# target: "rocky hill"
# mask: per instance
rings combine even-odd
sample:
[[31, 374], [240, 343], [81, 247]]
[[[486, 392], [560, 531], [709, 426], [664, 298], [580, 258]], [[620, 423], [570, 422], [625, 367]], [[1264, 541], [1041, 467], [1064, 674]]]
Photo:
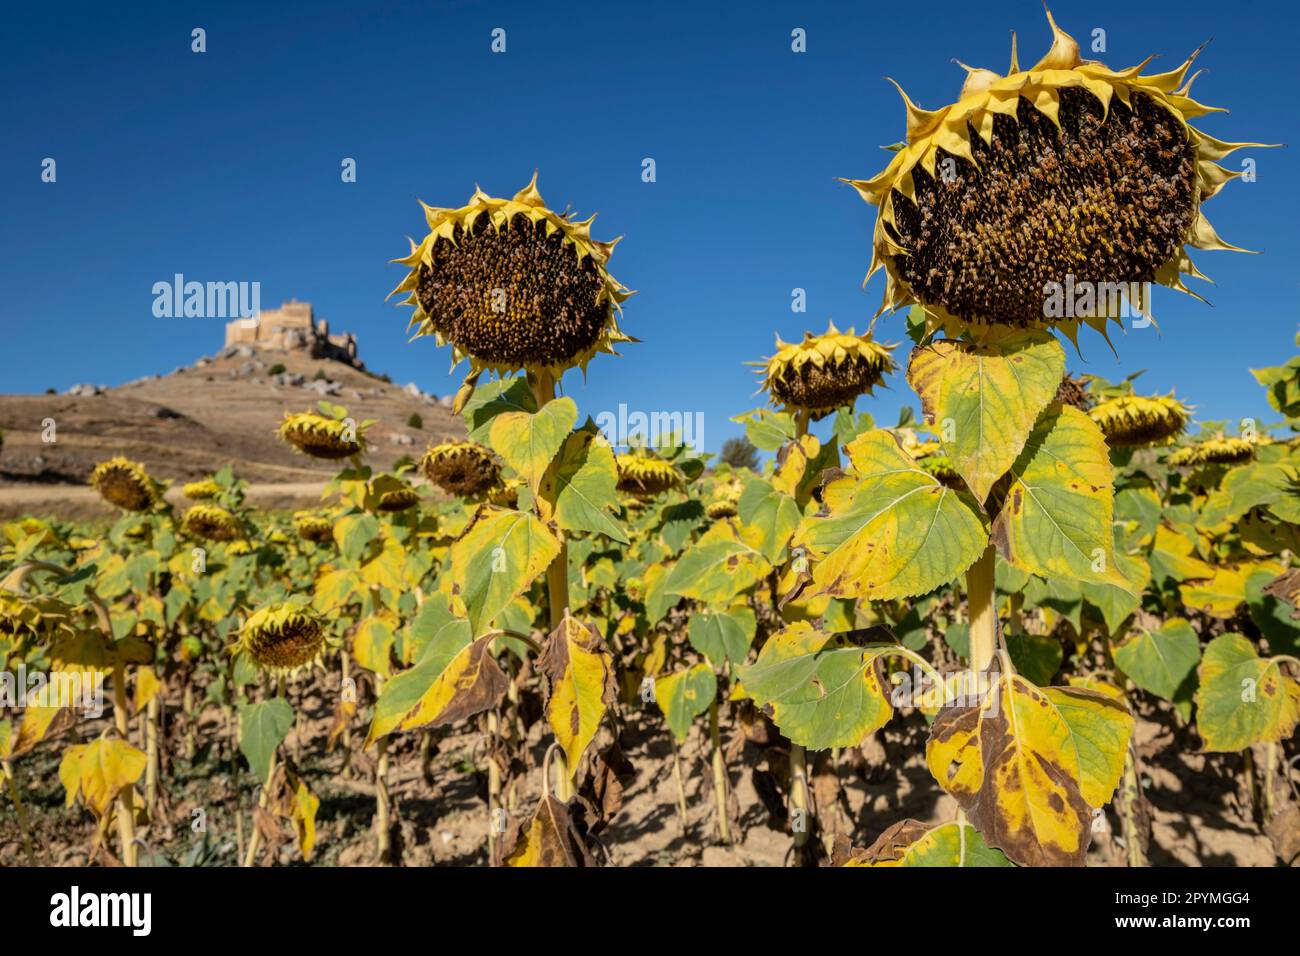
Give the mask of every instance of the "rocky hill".
[[253, 495], [280, 499], [316, 497], [319, 487], [338, 467], [300, 455], [279, 440], [276, 430], [285, 413], [312, 409], [321, 398], [346, 407], [357, 420], [376, 419], [368, 434], [371, 450], [367, 460], [377, 468], [388, 468], [405, 454], [416, 459], [428, 444], [465, 435], [464, 421], [450, 412], [450, 396], [440, 400], [411, 385], [400, 387], [343, 362], [309, 357], [305, 352], [237, 345], [167, 374], [145, 378], [117, 387], [79, 385], [61, 395], [0, 395], [0, 427], [5, 433], [0, 455], [0, 516], [29, 513], [89, 514], [99, 509], [84, 483], [96, 463], [119, 454], [142, 462], [154, 477], [179, 482], [198, 479], [230, 463], [238, 476], [254, 484]]

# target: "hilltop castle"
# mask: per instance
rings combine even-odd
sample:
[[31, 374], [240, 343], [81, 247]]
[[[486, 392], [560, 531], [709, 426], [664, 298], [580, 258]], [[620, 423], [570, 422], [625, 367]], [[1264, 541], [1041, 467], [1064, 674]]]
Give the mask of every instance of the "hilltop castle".
[[356, 337], [351, 333], [331, 335], [327, 320], [315, 320], [311, 304], [291, 300], [277, 309], [263, 310], [257, 318], [237, 319], [226, 324], [225, 347], [248, 345], [266, 349], [307, 352], [312, 358], [327, 358], [360, 368], [364, 365], [358, 358]]

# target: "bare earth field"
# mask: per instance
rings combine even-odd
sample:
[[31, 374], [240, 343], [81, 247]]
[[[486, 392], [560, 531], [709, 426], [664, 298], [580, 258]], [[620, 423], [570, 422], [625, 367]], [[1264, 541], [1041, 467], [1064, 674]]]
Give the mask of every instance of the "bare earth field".
[[[464, 434], [463, 421], [430, 396], [419, 397], [345, 364], [286, 352], [248, 349], [244, 352], [200, 362], [165, 376], [144, 379], [93, 395], [0, 395], [0, 429], [5, 433], [0, 455], [0, 517], [33, 514], [76, 518], [111, 514], [84, 485], [95, 464], [119, 454], [142, 462], [155, 478], [179, 482], [201, 478], [230, 463], [237, 476], [255, 485], [249, 494], [260, 507], [290, 506], [319, 497], [319, 488], [338, 468], [299, 455], [278, 439], [277, 428], [285, 413], [307, 410], [323, 399], [345, 406], [357, 420], [376, 419], [369, 433], [371, 466], [384, 470], [403, 454], [418, 457], [427, 445]], [[278, 363], [284, 365], [286, 376], [302, 376], [305, 385], [275, 384], [268, 370]], [[54, 442], [43, 441], [50, 418], [54, 423]], [[407, 425], [413, 413], [422, 419], [421, 429]]]
[[[764, 748], [744, 734], [734, 712], [722, 711], [722, 737], [728, 756], [736, 844], [722, 847], [716, 838], [707, 735], [701, 722], [680, 751], [686, 790], [687, 819], [680, 820], [672, 772], [674, 743], [653, 705], [624, 714], [623, 746], [633, 768], [621, 809], [601, 836], [605, 864], [621, 866], [788, 866], [792, 845], [778, 797], [772, 799], [769, 772], [781, 773], [785, 752], [778, 746]], [[1273, 841], [1252, 818], [1251, 802], [1242, 787], [1242, 755], [1199, 755], [1191, 733], [1166, 709], [1145, 713], [1136, 730], [1153, 826], [1148, 858], [1154, 866], [1278, 866]], [[142, 863], [237, 865], [257, 798], [252, 774], [232, 747], [219, 707], [210, 704], [195, 717], [196, 759], [181, 758], [187, 727], [174, 686], [165, 709], [161, 814], [143, 833]], [[393, 799], [393, 843], [403, 866], [484, 865], [488, 862], [485, 754], [476, 727], [435, 731], [428, 779], [422, 771], [418, 732], [391, 738], [389, 783]], [[814, 768], [813, 795], [823, 800], [822, 819], [857, 846], [867, 846], [888, 826], [909, 816], [926, 822], [952, 819], [956, 806], [934, 783], [923, 763], [925, 722], [914, 713], [869, 737], [861, 748], [841, 752], [839, 765]], [[321, 675], [300, 699], [292, 686], [289, 693], [304, 716], [283, 747], [320, 801], [315, 865], [375, 865], [373, 749], [345, 764], [341, 750], [326, 752], [338, 677]], [[56, 765], [66, 740], [46, 740], [16, 766], [42, 863], [75, 866], [89, 862], [96, 824], [88, 810], [66, 808]], [[527, 730], [529, 769], [520, 777], [511, 824], [525, 823], [537, 799], [540, 764], [549, 732], [542, 721]], [[1089, 865], [1124, 866], [1124, 849], [1115, 836], [1119, 824], [1110, 809], [1094, 835]], [[0, 866], [20, 863], [22, 853], [11, 803], [0, 800]], [[292, 836], [262, 858], [263, 864], [302, 865]], [[72, 732], [90, 740], [99, 730], [94, 721], [84, 721]], [[196, 810], [204, 811], [206, 835], [192, 830]], [[608, 728], [597, 739], [597, 748], [610, 738]], [[357, 721], [351, 733], [364, 735], [365, 726]], [[838, 776], [840, 796], [827, 784]]]

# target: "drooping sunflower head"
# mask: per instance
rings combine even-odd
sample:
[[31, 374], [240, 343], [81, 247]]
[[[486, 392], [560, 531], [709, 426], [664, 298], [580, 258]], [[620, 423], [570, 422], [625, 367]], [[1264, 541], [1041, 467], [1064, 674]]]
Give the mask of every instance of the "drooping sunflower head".
[[720, 499], [711, 502], [706, 505], [706, 514], [710, 519], [717, 520], [734, 517], [738, 514], [737, 503], [729, 499]]
[[671, 463], [662, 459], [646, 456], [629, 454], [617, 456], [616, 461], [618, 475], [617, 490], [637, 496], [652, 497], [674, 488], [681, 487], [683, 483], [682, 475]]
[[408, 486], [382, 491], [375, 506], [378, 511], [389, 513], [404, 511], [415, 506], [419, 503], [419, 494], [412, 488]]
[[311, 663], [320, 655], [325, 645], [326, 633], [322, 620], [307, 607], [290, 604], [272, 604], [253, 612], [244, 624], [236, 649], [245, 652], [258, 668], [279, 673], [292, 671]]
[[427, 479], [450, 495], [468, 499], [477, 499], [490, 493], [501, 481], [500, 466], [490, 451], [482, 445], [468, 441], [454, 441], [430, 447], [420, 459], [420, 466]]
[[309, 512], [297, 512], [294, 516], [295, 531], [300, 539], [317, 544], [323, 544], [331, 541], [333, 537], [333, 522], [326, 518]]
[[1090, 410], [1094, 403], [1093, 399], [1086, 388], [1086, 382], [1067, 373], [1063, 377], [1053, 401], [1072, 406], [1086, 412]]
[[183, 484], [183, 493], [189, 500], [196, 501], [210, 500], [219, 496], [221, 492], [220, 486], [210, 477], [199, 481]]
[[517, 480], [505, 480], [493, 487], [488, 494], [488, 499], [491, 504], [506, 508], [516, 508], [518, 504], [519, 491], [523, 483]]
[[1191, 410], [1171, 396], [1152, 396], [1124, 395], [1101, 402], [1090, 410], [1089, 415], [1102, 431], [1109, 446], [1113, 448], [1142, 448], [1168, 445], [1184, 430], [1190, 418]]
[[280, 438], [301, 452], [311, 457], [327, 460], [339, 460], [363, 453], [366, 447], [364, 428], [347, 418], [332, 418], [310, 412], [287, 414], [279, 427]]
[[883, 345], [868, 336], [857, 336], [852, 328], [843, 334], [831, 323], [823, 335], [806, 334], [800, 343], [785, 343], [777, 336], [775, 354], [760, 365], [761, 388], [769, 392], [772, 403], [793, 410], [809, 410], [815, 420], [841, 407], [850, 406], [861, 394], [870, 394], [896, 366], [892, 357], [892, 346]]
[[468, 357], [472, 376], [485, 368], [496, 371], [545, 370], [557, 375], [574, 366], [583, 368], [598, 351], [614, 354], [614, 344], [630, 340], [617, 324], [622, 302], [631, 294], [606, 269], [617, 240], [599, 243], [590, 236], [591, 219], [579, 222], [546, 207], [537, 189], [535, 173], [531, 182], [510, 199], [494, 198], [476, 189], [466, 206], [458, 208], [424, 207], [429, 232], [400, 263], [411, 270], [393, 294], [410, 293], [405, 302], [416, 307], [410, 323], [417, 337], [433, 334], [438, 344], [453, 346], [453, 364]]
[[1217, 110], [1191, 100], [1188, 72], [1199, 51], [1170, 73], [1142, 74], [1149, 60], [1121, 71], [1081, 58], [1078, 43], [1058, 28], [1048, 12], [1054, 42], [1045, 57], [1029, 69], [1020, 68], [1013, 43], [1009, 74], [966, 67], [968, 75], [957, 102], [935, 111], [920, 109], [904, 95], [908, 133], [885, 170], [869, 180], [849, 180], [864, 200], [878, 207], [869, 276], [882, 267], [888, 276], [881, 312], [919, 302], [925, 307], [928, 327], [954, 335], [991, 326], [1056, 327], [1073, 339], [1083, 322], [1101, 331], [1126, 308], [1150, 312], [1142, 284], [1153, 281], [1194, 295], [1181, 283], [1183, 274], [1201, 278], [1185, 248], [1238, 250], [1217, 237], [1200, 206], [1240, 172], [1216, 164], [1234, 149], [1264, 144], [1221, 142], [1189, 126], [1189, 120]]
[[97, 465], [90, 476], [89, 482], [107, 502], [126, 511], [143, 512], [153, 509], [161, 500], [161, 489], [140, 464], [119, 456]]
[[56, 598], [44, 596], [31, 596], [0, 589], [0, 637], [16, 644], [21, 643], [24, 639], [42, 642], [72, 634], [73, 609]]
[[188, 508], [182, 519], [182, 530], [193, 537], [216, 542], [231, 541], [243, 537], [243, 529], [239, 520], [226, 509], [210, 504], [199, 503]]
[[1239, 438], [1218, 436], [1181, 448], [1169, 456], [1168, 464], [1175, 467], [1194, 467], [1212, 464], [1223, 465], [1240, 464], [1251, 460], [1255, 455], [1255, 443]]

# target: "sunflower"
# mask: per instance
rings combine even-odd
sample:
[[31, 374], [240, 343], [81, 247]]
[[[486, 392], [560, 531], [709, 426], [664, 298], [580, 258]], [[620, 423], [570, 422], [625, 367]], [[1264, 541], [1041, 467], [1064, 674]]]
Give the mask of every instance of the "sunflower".
[[500, 466], [487, 448], [477, 443], [466, 441], [446, 442], [429, 448], [420, 460], [420, 466], [427, 479], [449, 494], [459, 497], [473, 499], [486, 495], [501, 482]]
[[1229, 465], [1243, 463], [1249, 461], [1254, 457], [1255, 447], [1254, 443], [1243, 439], [1219, 436], [1176, 450], [1168, 459], [1168, 464], [1175, 467], [1194, 466], [1213, 464]]
[[452, 345], [453, 365], [468, 357], [471, 381], [485, 368], [501, 373], [519, 370], [545, 370], [557, 376], [574, 365], [584, 369], [597, 352], [613, 353], [615, 343], [634, 340], [622, 333], [617, 322], [622, 303], [631, 293], [607, 272], [607, 263], [618, 240], [606, 243], [590, 238], [591, 219], [579, 222], [546, 207], [536, 187], [536, 172], [530, 184], [509, 199], [494, 198], [476, 189], [466, 206], [458, 208], [424, 207], [429, 232], [405, 259], [393, 260], [411, 269], [392, 294], [409, 293], [405, 303], [416, 307], [408, 328], [414, 328], [416, 337], [433, 335], [438, 345]]
[[[72, 636], [73, 611], [70, 606], [55, 598], [44, 596], [29, 597], [18, 593], [0, 590], [0, 638], [20, 644], [24, 638], [42, 642], [58, 638]], [[4, 663], [0, 656], [0, 666]]]
[[815, 420], [841, 407], [850, 406], [859, 395], [871, 393], [896, 366], [891, 355], [893, 347], [876, 342], [869, 336], [856, 336], [852, 328], [843, 334], [830, 322], [827, 331], [819, 336], [808, 332], [800, 343], [785, 343], [777, 336], [775, 354], [761, 364], [762, 389], [769, 391], [772, 402], [793, 410], [809, 410]]
[[1067, 374], [1063, 376], [1053, 401], [1069, 405], [1086, 412], [1090, 410], [1094, 403], [1093, 398], [1087, 390], [1085, 381]]
[[706, 507], [706, 513], [709, 518], [715, 520], [719, 520], [736, 516], [738, 511], [736, 502], [728, 499], [721, 499], [709, 503]]
[[1113, 448], [1134, 448], [1155, 447], [1169, 444], [1185, 429], [1192, 411], [1171, 396], [1147, 396], [1125, 395], [1103, 401], [1090, 410], [1089, 415], [1100, 427], [1109, 446]]
[[160, 488], [147, 473], [142, 465], [119, 456], [97, 465], [92, 472], [89, 482], [107, 502], [129, 512], [143, 512], [151, 510], [160, 502]]
[[[884, 171], [869, 180], [845, 180], [878, 209], [869, 276], [883, 267], [888, 275], [881, 311], [923, 303], [930, 332], [943, 328], [951, 335], [992, 325], [1059, 328], [1074, 340], [1081, 322], [1103, 331], [1122, 306], [1118, 300], [1137, 283], [1154, 281], [1193, 295], [1182, 282], [1183, 274], [1201, 278], [1185, 248], [1245, 251], [1221, 241], [1200, 207], [1237, 173], [1215, 162], [1238, 148], [1265, 144], [1221, 142], [1191, 127], [1188, 120], [1219, 110], [1191, 100], [1189, 70], [1199, 51], [1170, 73], [1142, 74], [1148, 61], [1117, 72], [1098, 62], [1081, 60], [1078, 42], [1060, 30], [1048, 12], [1054, 42], [1045, 57], [1027, 71], [1019, 67], [1014, 41], [1008, 75], [969, 67], [958, 102], [935, 111], [921, 110], [904, 94], [908, 133]], [[1070, 284], [1086, 283], [1098, 293], [1091, 314], [1049, 318], [1044, 304], [1050, 289]]]
[[505, 508], [517, 508], [519, 491], [523, 483], [516, 480], [502, 481], [489, 491], [487, 496], [490, 503]]
[[303, 453], [312, 457], [329, 460], [338, 460], [361, 454], [366, 448], [363, 426], [358, 426], [350, 420], [330, 418], [308, 412], [286, 415], [279, 428], [279, 437]]
[[623, 455], [616, 458], [618, 475], [617, 490], [640, 496], [651, 497], [682, 485], [682, 476], [672, 464], [661, 459], [643, 456]]
[[293, 671], [314, 661], [324, 648], [326, 635], [322, 620], [308, 608], [287, 604], [265, 606], [253, 613], [244, 624], [236, 649], [245, 652], [258, 668], [278, 672]]
[[191, 500], [197, 501], [214, 499], [220, 495], [221, 491], [220, 487], [211, 477], [199, 481], [187, 483], [183, 486], [183, 494]]
[[375, 506], [378, 511], [391, 513], [404, 511], [418, 504], [420, 499], [418, 493], [407, 485], [406, 487], [395, 488], [381, 492], [378, 501]]
[[326, 518], [306, 512], [299, 512], [294, 515], [295, 530], [300, 539], [319, 544], [327, 543], [333, 539], [333, 522]]
[[193, 537], [219, 542], [231, 541], [243, 537], [243, 530], [238, 519], [228, 511], [218, 506], [199, 503], [188, 508], [182, 519], [182, 530]]

